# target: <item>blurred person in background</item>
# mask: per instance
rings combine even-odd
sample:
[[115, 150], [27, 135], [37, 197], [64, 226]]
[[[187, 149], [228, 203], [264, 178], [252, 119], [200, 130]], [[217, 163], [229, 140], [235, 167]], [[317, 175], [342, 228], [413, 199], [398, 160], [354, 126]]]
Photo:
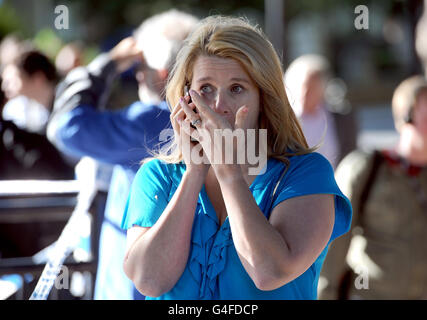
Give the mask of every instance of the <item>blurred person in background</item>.
[[320, 294], [320, 299], [427, 299], [427, 128], [427, 80], [422, 76], [413, 76], [403, 81], [396, 89], [392, 99], [392, 109], [395, 126], [400, 136], [396, 147], [391, 150], [377, 150], [369, 153], [356, 150], [343, 159], [336, 171], [336, 178], [341, 189], [351, 200], [354, 211], [352, 226], [352, 232], [334, 242], [330, 249], [321, 274], [326, 280], [326, 287]]
[[3, 83], [2, 88], [9, 100], [4, 107], [3, 114], [3, 119], [13, 121], [19, 128], [32, 132], [45, 133], [47, 123], [53, 104], [55, 87], [58, 79], [56, 69], [52, 62], [45, 55], [38, 51], [34, 50], [23, 50], [17, 54], [17, 56], [5, 66], [2, 72]]
[[[5, 93], [0, 89], [0, 180], [33, 179], [50, 179], [69, 180], [74, 179], [74, 169], [65, 161], [60, 153], [48, 140], [45, 135], [34, 133], [18, 128], [12, 121], [4, 120], [1, 115], [3, 107], [7, 100]], [[0, 87], [1, 89], [2, 80], [0, 76]]]
[[[124, 39], [110, 51], [99, 56], [86, 67], [80, 67], [71, 71], [57, 89], [53, 116], [48, 125], [48, 136], [60, 149], [76, 156], [89, 156], [99, 161], [115, 165], [113, 172], [101, 231], [99, 259], [95, 289], [95, 299], [144, 299], [124, 273], [123, 262], [126, 246], [126, 232], [120, 228], [121, 220], [130, 187], [141, 160], [149, 156], [149, 151], [161, 142], [161, 131], [168, 128], [172, 131], [169, 120], [170, 114], [164, 95], [164, 88], [170, 70], [183, 41], [198, 21], [194, 16], [175, 10], [171, 10], [149, 18], [135, 31], [134, 36]], [[113, 80], [122, 72], [130, 68], [134, 63], [138, 64], [136, 75], [140, 100], [120, 110], [108, 111], [104, 109]]]
[[333, 106], [325, 100], [325, 92], [328, 81], [330, 78], [330, 69], [329, 62], [322, 56], [313, 54], [309, 54], [298, 57], [288, 67], [284, 76], [285, 86], [289, 96], [290, 103], [294, 110], [302, 126], [305, 136], [310, 147], [319, 146], [317, 151], [326, 157], [334, 168], [345, 155], [356, 148], [356, 125], [354, 117], [348, 105], [342, 104]]
[[72, 69], [83, 65], [83, 49], [82, 45], [78, 42], [73, 42], [65, 45], [61, 49], [56, 56], [55, 61], [55, 66], [59, 75], [64, 78]]
[[424, 10], [422, 15], [417, 24], [416, 29], [416, 40], [415, 38], [416, 51], [424, 67], [424, 73], [427, 77], [427, 0], [424, 0]]
[[13, 62], [13, 61], [19, 54], [22, 51], [23, 47], [30, 47], [32, 46], [28, 42], [24, 42], [20, 40], [18, 36], [12, 35], [6, 35], [2, 40], [0, 44], [0, 65], [2, 68], [6, 65]]

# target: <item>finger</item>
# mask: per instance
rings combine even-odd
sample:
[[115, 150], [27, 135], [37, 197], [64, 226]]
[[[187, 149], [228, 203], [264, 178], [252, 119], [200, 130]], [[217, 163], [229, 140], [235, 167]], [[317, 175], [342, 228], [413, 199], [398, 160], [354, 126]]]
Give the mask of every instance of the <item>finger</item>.
[[179, 113], [175, 116], [172, 122], [172, 126], [174, 131], [175, 137], [175, 141], [177, 141], [179, 146], [182, 145], [182, 140], [185, 139], [190, 139], [189, 135], [188, 135], [184, 129], [184, 127], [188, 126], [185, 121], [185, 114], [182, 109], [181, 109]]
[[173, 119], [175, 123], [179, 123], [179, 124], [183, 121], [184, 121], [186, 117], [185, 113], [183, 109], [181, 109], [181, 111], [180, 109], [178, 113], [177, 111], [177, 113], [174, 117], [174, 119]]
[[170, 118], [173, 119], [177, 113], [181, 111], [182, 109], [182, 107], [179, 101], [178, 102], [174, 107], [171, 112]]
[[245, 104], [238, 109], [238, 110], [236, 114], [235, 123], [235, 128], [247, 129], [248, 111], [248, 109]]
[[180, 126], [180, 122], [184, 120], [185, 118], [185, 114], [182, 108], [179, 103], [178, 103], [173, 110], [170, 116], [170, 120], [174, 130], [179, 130], [178, 127]]
[[179, 127], [179, 123], [173, 119], [171, 119], [171, 124], [174, 131], [174, 135], [177, 136], [181, 135], [180, 134], [179, 129], [180, 131]]
[[190, 126], [190, 122], [189, 119], [185, 119], [184, 121], [181, 121], [181, 130], [187, 135], [197, 140], [199, 139], [199, 134], [196, 129], [194, 129]]
[[194, 90], [190, 90], [189, 93], [191, 97], [193, 102], [197, 108], [197, 109], [202, 116], [210, 117], [214, 111], [208, 106], [204, 100], [205, 99]]
[[177, 113], [181, 110], [182, 110], [182, 108], [179, 102], [178, 102], [172, 110], [170, 116], [171, 119], [174, 118]]
[[185, 126], [183, 125], [189, 126], [191, 123], [190, 119], [188, 118], [183, 109], [180, 109], [176, 114], [172, 120], [173, 124], [178, 128], [179, 127]]
[[192, 110], [196, 113], [197, 113], [196, 106], [191, 100], [191, 98], [188, 92], [183, 98], [187, 104], [190, 108]]
[[201, 118], [200, 115], [196, 114], [190, 107], [187, 103], [184, 98], [181, 98], [180, 101], [181, 106], [187, 116], [188, 119], [192, 122], [196, 120], [197, 119]]

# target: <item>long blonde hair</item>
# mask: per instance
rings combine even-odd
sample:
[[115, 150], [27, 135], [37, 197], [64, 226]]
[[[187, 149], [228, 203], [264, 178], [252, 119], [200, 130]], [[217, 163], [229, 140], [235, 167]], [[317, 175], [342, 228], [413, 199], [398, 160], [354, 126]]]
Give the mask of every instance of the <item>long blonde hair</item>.
[[[210, 16], [201, 21], [190, 36], [186, 39], [184, 44], [177, 56], [175, 64], [170, 74], [166, 88], [166, 99], [170, 109], [177, 104], [180, 97], [184, 95], [184, 86], [192, 81], [194, 63], [198, 57], [202, 55], [233, 59], [239, 62], [258, 87], [260, 91], [260, 104], [259, 129], [267, 129], [268, 157], [272, 157], [287, 163], [287, 156], [305, 154], [314, 151], [309, 148], [299, 123], [288, 101], [283, 81], [282, 65], [277, 54], [272, 45], [260, 29], [252, 25], [243, 18], [216, 16]], [[169, 163], [177, 163], [183, 160], [182, 154], [177, 145], [177, 141], [172, 141], [168, 150], [158, 153], [156, 157]]]

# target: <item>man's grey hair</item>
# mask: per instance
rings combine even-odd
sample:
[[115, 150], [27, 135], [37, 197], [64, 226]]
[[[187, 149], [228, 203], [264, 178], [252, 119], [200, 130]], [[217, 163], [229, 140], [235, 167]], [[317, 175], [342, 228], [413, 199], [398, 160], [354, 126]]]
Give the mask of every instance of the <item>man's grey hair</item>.
[[330, 65], [327, 59], [321, 55], [313, 54], [307, 54], [299, 57], [294, 60], [289, 66], [286, 71], [284, 76], [285, 82], [295, 82], [295, 80], [300, 78], [305, 79], [308, 75], [313, 74], [318, 74], [326, 79], [330, 74]]
[[298, 109], [296, 101], [300, 99], [299, 97], [300, 91], [305, 80], [306, 81], [308, 76], [315, 74], [320, 75], [325, 85], [330, 76], [330, 65], [327, 59], [321, 55], [315, 54], [307, 54], [299, 57], [292, 61], [284, 74], [283, 78], [285, 86], [286, 91], [291, 104], [296, 111]]
[[175, 9], [172, 9], [153, 16], [144, 21], [135, 31], [133, 36], [136, 40], [138, 46], [143, 52], [147, 65], [152, 68], [158, 70], [164, 69], [171, 70], [177, 54], [181, 47], [185, 38], [190, 34], [199, 21], [199, 19], [192, 15]]

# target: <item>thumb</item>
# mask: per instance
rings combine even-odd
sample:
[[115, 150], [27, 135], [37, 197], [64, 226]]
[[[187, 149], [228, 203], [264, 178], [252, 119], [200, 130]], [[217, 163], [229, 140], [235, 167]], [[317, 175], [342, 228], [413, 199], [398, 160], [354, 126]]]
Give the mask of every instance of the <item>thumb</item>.
[[235, 124], [235, 128], [247, 129], [246, 128], [246, 122], [248, 113], [248, 109], [245, 104], [243, 106], [239, 108], [236, 114]]

